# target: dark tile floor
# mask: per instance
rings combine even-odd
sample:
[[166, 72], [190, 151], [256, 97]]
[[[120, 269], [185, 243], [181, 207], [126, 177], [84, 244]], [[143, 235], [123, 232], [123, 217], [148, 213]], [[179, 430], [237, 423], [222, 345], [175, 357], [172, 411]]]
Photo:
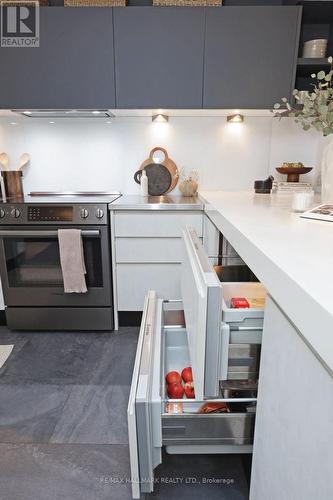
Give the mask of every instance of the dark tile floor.
[[[138, 332], [138, 328], [123, 328], [116, 333], [17, 333], [0, 326], [0, 344], [15, 343], [13, 354], [0, 371], [0, 500], [120, 500], [131, 499], [129, 458], [127, 435], [126, 410]], [[163, 463], [156, 470], [156, 484], [154, 493], [148, 497], [152, 499], [199, 499], [246, 500], [248, 496], [246, 461], [238, 456], [172, 456], [164, 454]]]

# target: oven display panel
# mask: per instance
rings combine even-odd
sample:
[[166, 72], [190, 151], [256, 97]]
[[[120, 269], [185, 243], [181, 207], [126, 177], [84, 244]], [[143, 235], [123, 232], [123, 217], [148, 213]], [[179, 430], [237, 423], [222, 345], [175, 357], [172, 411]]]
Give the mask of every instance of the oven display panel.
[[63, 222], [69, 222], [73, 221], [73, 206], [48, 206], [38, 205], [36, 206], [28, 206], [28, 221], [48, 221], [52, 222], [56, 221]]

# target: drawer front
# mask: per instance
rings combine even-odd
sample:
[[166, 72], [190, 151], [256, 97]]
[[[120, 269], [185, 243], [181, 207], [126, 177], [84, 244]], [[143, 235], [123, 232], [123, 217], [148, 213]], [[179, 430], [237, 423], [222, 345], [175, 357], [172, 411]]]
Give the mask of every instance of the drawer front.
[[181, 299], [180, 284], [180, 272], [181, 264], [117, 264], [116, 268], [117, 282], [117, 289], [118, 307], [119, 311], [141, 311], [143, 307], [145, 297], [149, 289], [154, 289], [157, 293], [158, 297], [168, 299]]
[[160, 353], [161, 329], [162, 301], [157, 299], [155, 291], [149, 291], [144, 302], [142, 321], [138, 340], [127, 412], [130, 458], [132, 493], [133, 498], [140, 498], [140, 493], [151, 493], [153, 489], [154, 468], [162, 461], [161, 450], [161, 405], [159, 393]]
[[210, 264], [206, 253], [196, 233], [190, 228], [186, 228], [183, 233], [184, 247], [184, 260], [181, 267], [181, 292], [184, 309], [191, 363], [195, 385], [196, 398], [201, 399], [213, 398], [218, 396], [218, 377], [220, 362], [220, 352], [221, 344], [220, 331], [222, 296], [222, 289], [219, 279]]
[[181, 263], [183, 252], [181, 238], [116, 238], [116, 263]]
[[199, 212], [184, 211], [184, 212], [169, 211], [161, 212], [151, 211], [147, 212], [123, 211], [115, 212], [115, 237], [181, 237], [183, 229], [187, 226], [194, 228], [198, 236], [202, 236], [203, 232], [203, 214]]
[[223, 444], [235, 445], [252, 444], [253, 440], [255, 418], [255, 414], [245, 413], [231, 413], [227, 414], [191, 415], [174, 416], [165, 414], [162, 418], [162, 444], [167, 445], [207, 445], [212, 444], [216, 445]]

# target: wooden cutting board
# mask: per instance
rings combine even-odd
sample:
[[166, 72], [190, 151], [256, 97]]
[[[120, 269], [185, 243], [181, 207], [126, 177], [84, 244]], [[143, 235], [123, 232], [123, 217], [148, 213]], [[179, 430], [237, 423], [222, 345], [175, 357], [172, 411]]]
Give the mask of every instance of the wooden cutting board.
[[[171, 192], [177, 185], [179, 178], [179, 174], [177, 166], [169, 157], [166, 149], [160, 147], [156, 147], [151, 150], [148, 159], [143, 162], [140, 167], [140, 172], [145, 168], [149, 181], [149, 195], [162, 195]], [[168, 176], [163, 169], [151, 168], [154, 166], [161, 166], [166, 168], [170, 174], [171, 180], [170, 184], [168, 186]], [[136, 182], [140, 184], [138, 172], [134, 176]], [[155, 161], [158, 156], [159, 161]], [[152, 178], [150, 181], [150, 174]], [[153, 176], [153, 171], [154, 173], [154, 179]]]

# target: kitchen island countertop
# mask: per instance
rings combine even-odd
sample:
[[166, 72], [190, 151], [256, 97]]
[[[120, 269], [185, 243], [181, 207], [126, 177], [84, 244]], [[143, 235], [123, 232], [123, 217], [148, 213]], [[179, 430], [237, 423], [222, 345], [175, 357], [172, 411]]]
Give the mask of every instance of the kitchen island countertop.
[[108, 206], [112, 210], [188, 210], [195, 211], [204, 209], [204, 201], [199, 196], [195, 197], [184, 197], [180, 195], [171, 195], [141, 197], [140, 195], [123, 195]]
[[267, 289], [269, 293], [299, 331], [309, 346], [329, 371], [333, 373], [333, 223], [303, 219], [291, 211], [291, 197], [287, 195], [266, 195], [249, 192], [234, 192], [208, 191], [199, 193], [206, 202], [205, 210], [207, 214]]

